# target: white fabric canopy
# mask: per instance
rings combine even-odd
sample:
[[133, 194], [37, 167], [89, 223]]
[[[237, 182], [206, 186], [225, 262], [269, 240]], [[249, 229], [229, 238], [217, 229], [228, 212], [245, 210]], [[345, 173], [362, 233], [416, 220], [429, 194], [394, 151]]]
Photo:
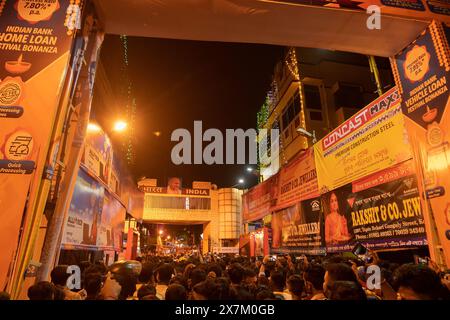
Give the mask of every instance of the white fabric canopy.
[[366, 27], [367, 13], [362, 11], [311, 6], [301, 6], [282, 3], [253, 0], [94, 0], [98, 11], [107, 33], [149, 37], [194, 40], [271, 44], [288, 46], [309, 47], [353, 52], [387, 57], [394, 55], [415, 39], [426, 28], [427, 22], [411, 19], [383, 15], [381, 21], [381, 30], [370, 30]]

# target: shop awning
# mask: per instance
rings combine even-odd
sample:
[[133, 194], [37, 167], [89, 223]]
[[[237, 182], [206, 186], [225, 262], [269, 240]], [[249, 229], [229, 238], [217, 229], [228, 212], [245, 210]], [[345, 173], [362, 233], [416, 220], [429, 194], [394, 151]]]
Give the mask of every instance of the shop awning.
[[366, 25], [368, 14], [360, 8], [354, 9], [294, 5], [282, 1], [278, 2], [251, 0], [94, 0], [107, 33], [135, 36], [176, 39], [269, 44], [289, 46], [309, 47], [353, 52], [387, 57], [395, 54], [415, 39], [429, 22], [410, 18], [383, 15], [381, 21], [381, 30], [369, 30]]

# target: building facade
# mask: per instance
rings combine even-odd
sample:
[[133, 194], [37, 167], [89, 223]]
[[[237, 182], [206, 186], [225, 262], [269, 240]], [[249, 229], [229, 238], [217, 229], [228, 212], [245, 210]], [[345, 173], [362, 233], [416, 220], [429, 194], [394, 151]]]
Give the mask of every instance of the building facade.
[[241, 199], [243, 191], [235, 188], [223, 188], [219, 189], [210, 183], [202, 183], [194, 182], [192, 188], [182, 188], [177, 192], [173, 193], [169, 191], [169, 187], [160, 187], [156, 186], [156, 179], [146, 179], [139, 182], [139, 189], [145, 192], [144, 205], [143, 222], [147, 224], [169, 224], [192, 225], [203, 225], [203, 232], [202, 249], [204, 253], [211, 252], [238, 252], [238, 245], [242, 222], [241, 213]]
[[[348, 118], [377, 97], [377, 88], [386, 91], [394, 85], [394, 81], [388, 59], [375, 59], [377, 66], [374, 70], [369, 57], [363, 55], [318, 49], [300, 48], [288, 48], [284, 59], [277, 64], [274, 71], [272, 84], [265, 103], [258, 116], [259, 128], [272, 129], [279, 129], [280, 143], [276, 146], [271, 145], [270, 138], [263, 135], [259, 139], [267, 139], [269, 150], [279, 154], [279, 161], [261, 167], [260, 172], [264, 180], [275, 174], [279, 168], [289, 162], [295, 155], [311, 146]], [[309, 132], [310, 136], [303, 132]]]

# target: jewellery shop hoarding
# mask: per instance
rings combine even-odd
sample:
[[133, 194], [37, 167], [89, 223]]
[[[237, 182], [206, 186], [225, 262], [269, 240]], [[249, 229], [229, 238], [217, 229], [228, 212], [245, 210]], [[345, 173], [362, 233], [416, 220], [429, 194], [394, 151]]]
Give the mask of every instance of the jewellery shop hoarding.
[[322, 202], [324, 227], [323, 232], [327, 252], [351, 251], [357, 241], [373, 249], [384, 249], [414, 247], [427, 245], [425, 229], [416, 176], [412, 159], [401, 164], [381, 171], [321, 195]]
[[262, 218], [271, 212], [289, 207], [301, 201], [319, 196], [316, 171], [313, 152], [313, 149], [308, 149], [295, 157], [275, 175], [267, 180], [251, 189], [243, 195], [243, 218], [244, 222], [254, 221]]
[[49, 139], [63, 82], [69, 59], [69, 55], [72, 38], [71, 33], [65, 25], [65, 21], [71, 21], [72, 17], [67, 12], [69, 0], [42, 1], [34, 0], [0, 0], [0, 218], [2, 222], [0, 229], [2, 252], [0, 259], [0, 285], [3, 285], [18, 241], [20, 223], [24, 211], [26, 198], [30, 190], [32, 198], [36, 190], [29, 186], [35, 186], [42, 175], [49, 144]]
[[396, 166], [386, 169], [343, 186], [330, 192], [324, 194], [320, 197], [302, 201], [290, 207], [274, 212], [271, 220], [272, 234], [271, 252], [276, 253], [301, 253], [315, 255], [325, 254], [325, 252], [336, 252], [351, 251], [355, 244], [359, 242], [373, 249], [390, 249], [423, 246], [427, 244], [425, 229], [413, 161], [410, 160]]

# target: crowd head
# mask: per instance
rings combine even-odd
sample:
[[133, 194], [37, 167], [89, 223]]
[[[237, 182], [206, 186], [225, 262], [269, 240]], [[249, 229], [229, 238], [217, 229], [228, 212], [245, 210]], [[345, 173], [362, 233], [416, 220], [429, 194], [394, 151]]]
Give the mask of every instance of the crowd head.
[[[132, 263], [119, 263], [109, 268], [100, 262], [91, 263], [85, 262], [81, 263], [82, 276], [81, 289], [71, 290], [67, 287], [68, 274], [66, 265], [56, 266], [51, 273], [51, 281], [37, 282], [28, 289], [28, 299], [33, 300], [124, 300], [128, 299], [143, 300], [366, 300], [370, 299], [439, 300], [449, 300], [449, 284], [445, 279], [446, 273], [426, 265], [407, 263], [402, 265], [378, 259], [369, 263], [345, 258], [340, 255], [296, 259], [287, 255], [279, 256], [275, 259], [268, 257], [254, 259], [242, 256], [208, 255], [161, 256], [149, 254]], [[368, 266], [378, 266], [381, 276], [377, 287], [369, 286]], [[10, 298], [3, 292], [2, 299]], [[129, 268], [136, 265], [140, 268]]]

